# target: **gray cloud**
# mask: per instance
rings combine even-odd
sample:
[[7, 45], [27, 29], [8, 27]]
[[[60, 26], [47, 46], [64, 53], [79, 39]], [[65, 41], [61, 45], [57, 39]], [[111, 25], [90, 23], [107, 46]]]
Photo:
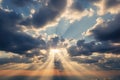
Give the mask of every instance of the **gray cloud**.
[[108, 53], [119, 54], [120, 52], [120, 46], [119, 45], [117, 46], [112, 45], [110, 42], [100, 42], [94, 41], [87, 43], [86, 44], [84, 40], [78, 40], [77, 45], [69, 47], [68, 49], [68, 53], [72, 56], [86, 55], [93, 55], [91, 54], [95, 52], [102, 53]]
[[26, 57], [14, 56], [13, 56], [9, 58], [0, 58], [0, 65], [6, 64], [9, 63], [32, 63], [32, 59], [31, 61], [30, 58]]
[[98, 63], [98, 60], [97, 59], [93, 59], [83, 58], [72, 57], [71, 60], [79, 63], [87, 64]]
[[46, 26], [47, 24], [50, 25], [47, 23], [54, 23], [56, 20], [59, 15], [60, 17], [60, 15], [63, 11], [66, 6], [67, 2], [66, 0], [48, 0], [47, 4], [46, 2], [47, 5], [40, 8], [39, 11], [32, 15], [34, 16], [31, 18], [29, 18], [27, 19], [20, 24], [25, 25], [35, 25], [33, 26], [37, 28]]
[[26, 34], [22, 32], [20, 32], [20, 26], [18, 26], [20, 21], [22, 20], [22, 16], [16, 13], [11, 11], [12, 12], [6, 11], [5, 11], [1, 9], [0, 12], [0, 50], [11, 52], [20, 54], [24, 54], [25, 53], [29, 50], [40, 47], [40, 46], [45, 45], [45, 41], [41, 39], [34, 38], [29, 35]]
[[[110, 8], [120, 4], [120, 1], [118, 0], [105, 0], [104, 5], [105, 8]], [[91, 3], [96, 3], [101, 1], [103, 0], [87, 0]], [[101, 5], [101, 7], [102, 7], [102, 6]]]
[[107, 22], [104, 22], [96, 26], [94, 26], [96, 27], [90, 30], [90, 31], [95, 38], [96, 39], [102, 41], [109, 41], [116, 42], [120, 42], [120, 34], [119, 36], [120, 32], [120, 21], [119, 23], [120, 19], [120, 14], [116, 15], [116, 17], [114, 18], [115, 19]]
[[4, 8], [9, 7], [14, 7], [12, 6], [17, 7], [22, 7], [27, 6], [33, 4], [39, 3], [39, 0], [2, 0], [2, 5]]
[[[92, 64], [93, 65], [94, 63], [94, 66], [98, 66], [98, 70], [100, 67], [100, 69], [105, 70], [120, 70], [120, 62], [119, 64], [120, 61], [119, 56], [118, 58], [117, 55], [111, 54], [110, 53], [111, 57], [106, 57], [105, 55], [107, 54], [102, 54], [98, 53], [98, 56], [93, 56], [95, 55], [88, 56], [84, 58], [79, 57], [81, 56], [77, 57], [73, 56], [75, 57], [71, 57], [71, 60], [74, 61], [78, 62], [79, 64], [83, 63], [81, 64]], [[114, 56], [116, 56], [117, 57], [113, 57]]]
[[105, 2], [106, 8], [109, 8], [120, 4], [120, 0], [106, 0], [106, 4]]
[[72, 5], [71, 7], [73, 10], [82, 11], [84, 10], [84, 8], [81, 1], [79, 0], [75, 0]]
[[98, 63], [95, 64], [101, 68], [101, 69], [108, 70], [120, 70], [120, 62], [119, 64], [120, 60], [119, 58], [110, 58], [106, 59], [102, 59], [104, 60]]
[[25, 6], [26, 5], [34, 1], [32, 0], [11, 0], [13, 4], [19, 7]]
[[[113, 14], [117, 14], [120, 13], [120, 8], [119, 10], [120, 5], [118, 4], [120, 4], [120, 0], [97, 0], [99, 1], [93, 0], [94, 1], [90, 0], [90, 2], [92, 2], [94, 6], [95, 5], [98, 9], [98, 13], [97, 11], [98, 15], [103, 15], [107, 13]], [[94, 3], [95, 3], [96, 4], [94, 4]]]

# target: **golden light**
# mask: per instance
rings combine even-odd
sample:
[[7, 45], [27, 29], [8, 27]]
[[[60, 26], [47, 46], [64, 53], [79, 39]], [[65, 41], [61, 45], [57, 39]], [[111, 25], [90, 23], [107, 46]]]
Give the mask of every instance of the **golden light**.
[[50, 53], [55, 53], [53, 54], [60, 53], [60, 50], [58, 49], [50, 49]]

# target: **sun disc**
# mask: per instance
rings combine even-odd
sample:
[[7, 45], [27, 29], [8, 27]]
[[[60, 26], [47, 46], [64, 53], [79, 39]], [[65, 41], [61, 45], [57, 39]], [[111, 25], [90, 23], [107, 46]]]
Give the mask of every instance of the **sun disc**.
[[56, 53], [60, 53], [60, 50], [58, 49], [51, 49], [50, 52], [56, 54]]

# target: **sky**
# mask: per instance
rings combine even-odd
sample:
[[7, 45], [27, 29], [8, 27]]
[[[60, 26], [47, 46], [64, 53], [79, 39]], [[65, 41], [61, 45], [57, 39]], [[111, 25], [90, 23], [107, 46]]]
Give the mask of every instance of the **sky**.
[[[58, 63], [60, 64], [57, 70], [61, 69], [66, 72], [65, 76], [68, 76], [67, 72], [71, 71], [76, 72], [72, 75], [80, 76], [84, 78], [78, 78], [78, 80], [86, 80], [90, 78], [91, 80], [95, 80], [98, 78], [102, 80], [106, 79], [114, 80], [118, 80], [120, 75], [120, 37], [120, 0], [0, 0], [0, 70], [13, 70], [10, 72], [14, 72], [14, 68], [18, 69], [22, 72], [26, 72], [26, 74], [21, 76], [33, 76], [28, 74], [27, 71], [22, 71], [23, 70], [39, 70], [40, 68], [46, 73], [43, 69], [50, 68], [51, 72], [53, 69], [53, 63], [56, 67], [56, 56], [62, 63]], [[97, 76], [96, 77], [95, 73], [101, 74], [101, 75]], [[8, 76], [7, 74], [0, 74], [0, 76], [3, 75]], [[19, 75], [13, 75], [15, 76], [22, 75], [16, 72]], [[48, 80], [43, 78], [40, 80]], [[112, 72], [112, 75], [107, 73]], [[86, 74], [89, 77], [85, 78]], [[80, 74], [81, 72], [82, 70], [83, 74]], [[18, 80], [15, 77], [14, 80]], [[102, 75], [103, 74], [106, 74], [106, 76]], [[5, 78], [0, 77], [1, 79]], [[49, 74], [49, 70], [47, 71]], [[89, 74], [86, 72], [90, 72]], [[93, 66], [93, 68], [90, 67]], [[60, 74], [62, 73], [57, 73]]]

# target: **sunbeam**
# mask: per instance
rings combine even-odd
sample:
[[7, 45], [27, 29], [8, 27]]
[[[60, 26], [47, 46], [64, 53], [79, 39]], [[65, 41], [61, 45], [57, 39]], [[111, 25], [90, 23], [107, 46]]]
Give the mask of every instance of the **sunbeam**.
[[0, 80], [120, 80], [120, 22], [120, 0], [0, 0]]

